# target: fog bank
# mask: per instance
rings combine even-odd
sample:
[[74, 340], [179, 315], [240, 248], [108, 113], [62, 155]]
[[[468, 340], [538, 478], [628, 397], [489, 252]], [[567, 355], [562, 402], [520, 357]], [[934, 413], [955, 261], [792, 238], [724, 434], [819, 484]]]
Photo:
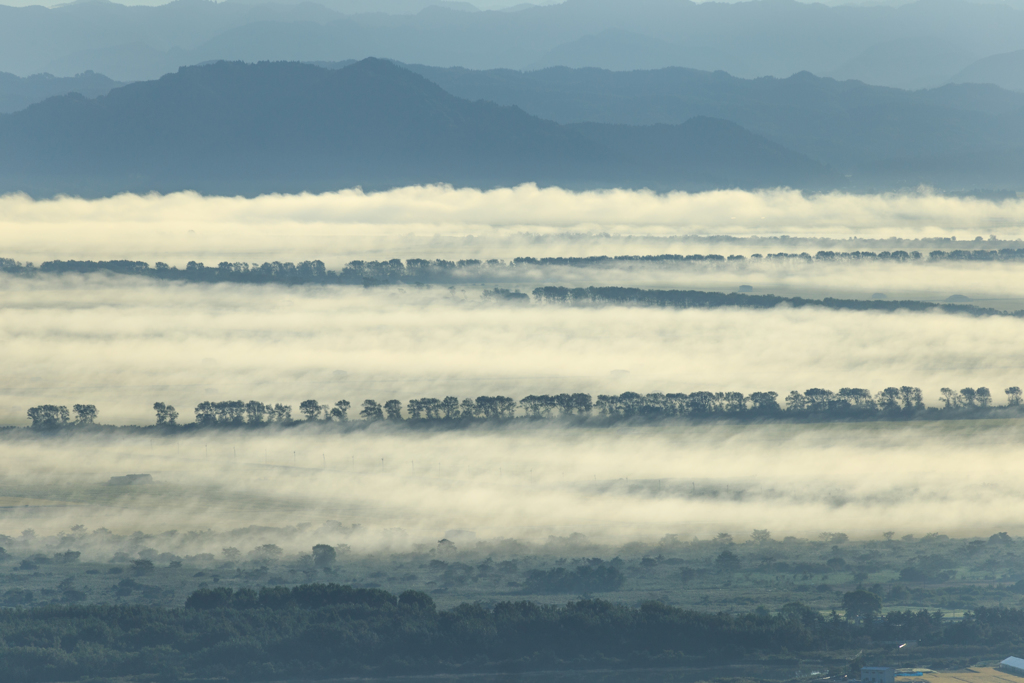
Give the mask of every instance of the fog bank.
[[[880, 537], [881, 532], [966, 536], [1021, 531], [1024, 506], [1014, 483], [1024, 471], [1015, 447], [1022, 435], [1018, 424], [958, 423], [898, 425], [746, 426], [636, 428], [590, 432], [546, 426], [499, 431], [328, 434], [310, 430], [209, 433], [187, 438], [92, 438], [20, 440], [7, 437], [2, 441], [9, 466], [0, 480], [0, 533], [16, 537], [28, 526], [40, 534], [69, 529], [74, 523], [119, 533], [178, 531], [151, 541], [157, 550], [179, 553], [218, 552], [225, 539], [184, 533], [209, 529], [219, 533], [242, 527], [296, 527], [292, 538], [265, 533], [288, 552], [306, 551], [314, 542], [343, 543], [360, 552], [430, 548], [448, 534], [460, 544], [505, 538], [534, 544], [580, 532], [595, 543], [655, 542], [671, 533], [684, 540], [711, 538], [723, 530], [745, 539], [753, 528], [768, 528], [778, 540], [787, 534], [813, 539], [823, 532], [843, 532], [855, 538]], [[152, 485], [119, 488], [106, 485], [110, 476], [141, 472], [153, 475]], [[256, 528], [244, 540], [255, 544], [260, 538]]]
[[804, 195], [795, 191], [677, 193], [665, 194], [619, 190], [580, 193], [526, 185], [515, 188], [484, 191], [437, 186], [410, 187], [368, 194], [356, 189], [320, 195], [269, 195], [256, 198], [202, 197], [193, 193], [142, 196], [126, 195], [97, 200], [66, 198], [36, 201], [20, 194], [0, 197], [0, 255], [25, 261], [128, 258], [184, 265], [189, 260], [269, 261], [321, 259], [332, 268], [354, 259], [401, 258], [499, 258], [627, 253], [700, 253], [708, 244], [693, 242], [701, 235], [764, 236], [788, 235], [809, 238], [958, 238], [961, 242], [994, 233], [1005, 240], [1024, 237], [1024, 201], [993, 201], [944, 197], [926, 193], [903, 195]]
[[325, 403], [429, 397], [561, 393], [743, 391], [860, 387], [877, 391], [888, 386], [914, 385], [923, 389], [926, 404], [937, 405], [940, 387], [988, 386], [1000, 404], [1004, 387], [1024, 384], [1017, 355], [1024, 320], [964, 317], [937, 313], [869, 313], [802, 308], [685, 310], [614, 306], [508, 305], [482, 299], [478, 290], [404, 287], [371, 288], [202, 285], [96, 275], [30, 278], [0, 277], [0, 336], [7, 368], [0, 390], [0, 424], [26, 425], [26, 408], [39, 404], [95, 403], [101, 423], [153, 424], [153, 402], [171, 403], [190, 422], [194, 405], [205, 400], [256, 400], [297, 405], [309, 397]]

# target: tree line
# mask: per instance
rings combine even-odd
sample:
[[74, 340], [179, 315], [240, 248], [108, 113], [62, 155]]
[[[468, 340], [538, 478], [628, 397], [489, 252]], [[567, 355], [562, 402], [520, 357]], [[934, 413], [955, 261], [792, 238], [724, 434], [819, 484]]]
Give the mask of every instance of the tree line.
[[[759, 419], [814, 415], [828, 418], [917, 417], [958, 415], [1020, 407], [1024, 401], [1020, 387], [1005, 388], [1006, 406], [993, 406], [992, 392], [986, 387], [940, 390], [940, 407], [925, 406], [922, 391], [915, 386], [888, 387], [876, 393], [860, 388], [842, 388], [837, 391], [819, 388], [791, 392], [780, 401], [777, 391], [737, 392], [648, 393], [626, 392], [616, 395], [573, 393], [530, 395], [518, 400], [505, 396], [419, 398], [406, 401], [365, 399], [356, 414], [363, 422], [463, 422], [526, 419], [698, 418], [712, 416]], [[198, 426], [348, 422], [352, 403], [343, 399], [330, 404], [309, 398], [299, 404], [300, 419], [293, 418], [291, 405], [250, 400], [203, 401], [194, 408], [194, 424]], [[42, 405], [28, 409], [27, 416], [34, 430], [94, 426], [99, 412], [94, 405], [75, 404], [73, 421], [66, 406]], [[179, 414], [173, 405], [159, 402], [153, 404], [157, 426], [179, 426]]]
[[[775, 613], [764, 609], [742, 614], [699, 612], [652, 601], [633, 607], [587, 597], [556, 606], [526, 601], [502, 601], [490, 606], [466, 603], [440, 611], [428, 594], [412, 590], [398, 594], [326, 583], [261, 589], [202, 588], [189, 596], [184, 608], [171, 609], [133, 605], [54, 606], [0, 610], [0, 679], [13, 683], [36, 683], [136, 677], [161, 681], [196, 680], [307, 680], [333, 677], [567, 669], [624, 669], [729, 664], [817, 656], [851, 660], [858, 651], [869, 653], [873, 662], [893, 664], [922, 660], [933, 666], [959, 666], [1024, 647], [1024, 611], [1016, 608], [979, 608], [952, 622], [938, 612], [893, 611], [882, 616], [872, 595], [860, 590], [843, 596], [847, 614], [824, 614], [799, 603], [788, 603]], [[917, 648], [901, 651], [891, 644], [917, 641]]]
[[569, 288], [557, 286], [547, 286], [534, 289], [532, 294], [538, 301], [570, 305], [606, 303], [666, 307], [685, 309], [695, 308], [708, 309], [727, 307], [758, 309], [770, 309], [785, 305], [795, 308], [818, 307], [836, 310], [874, 311], [889, 312], [902, 311], [925, 312], [937, 310], [947, 313], [972, 315], [976, 317], [997, 316], [1020, 318], [1024, 316], [1024, 311], [1005, 311], [966, 304], [935, 303], [922, 301], [906, 300], [895, 301], [824, 298], [819, 300], [794, 297], [699, 291], [695, 290], [649, 290], [625, 287], [603, 287]]
[[106, 272], [168, 280], [200, 282], [379, 285], [384, 284], [447, 283], [490, 272], [513, 272], [531, 267], [605, 267], [617, 264], [714, 264], [771, 261], [836, 262], [879, 262], [906, 263], [928, 261], [1024, 261], [1024, 249], [1001, 249], [997, 250], [934, 250], [925, 257], [921, 252], [899, 250], [875, 252], [867, 251], [799, 253], [782, 252], [750, 255], [688, 254], [633, 255], [577, 257], [518, 257], [508, 260], [395, 259], [375, 261], [354, 260], [337, 270], [329, 270], [322, 261], [248, 263], [223, 261], [214, 266], [191, 260], [183, 269], [159, 261], [151, 267], [148, 262], [131, 260], [58, 260], [46, 261], [37, 266], [7, 258], [0, 258], [0, 271], [23, 276], [39, 273], [83, 273]]

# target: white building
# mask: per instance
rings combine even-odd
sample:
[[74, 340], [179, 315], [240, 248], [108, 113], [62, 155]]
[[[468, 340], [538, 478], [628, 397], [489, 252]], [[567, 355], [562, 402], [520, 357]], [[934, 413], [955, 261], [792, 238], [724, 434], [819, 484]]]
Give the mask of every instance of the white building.
[[1024, 675], [1024, 659], [1011, 656], [1001, 661], [999, 666], [1019, 675]]
[[895, 669], [888, 667], [861, 667], [861, 679], [862, 683], [895, 683]]

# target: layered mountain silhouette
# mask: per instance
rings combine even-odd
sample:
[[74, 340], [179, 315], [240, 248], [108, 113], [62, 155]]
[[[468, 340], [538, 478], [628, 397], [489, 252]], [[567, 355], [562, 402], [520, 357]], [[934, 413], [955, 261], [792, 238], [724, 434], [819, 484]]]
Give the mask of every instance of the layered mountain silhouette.
[[761, 136], [827, 164], [849, 176], [853, 189], [897, 189], [925, 184], [948, 189], [1018, 189], [1024, 186], [1024, 93], [1011, 92], [989, 85], [967, 84], [949, 85], [929, 90], [910, 91], [817, 77], [803, 71], [788, 78], [740, 79], [725, 73], [676, 68], [644, 71], [616, 72], [591, 68], [584, 69], [552, 68], [529, 72], [506, 70], [479, 71], [412, 65], [408, 67], [458, 96], [517, 106], [534, 115], [562, 123], [591, 122], [637, 125], [681, 123], [699, 115], [732, 121]]
[[219, 63], [182, 69], [158, 80], [131, 84], [92, 100], [76, 94], [52, 98], [17, 113], [0, 116], [0, 191], [23, 191], [36, 195], [63, 193], [97, 196], [121, 192], [196, 190], [204, 193], [253, 195], [270, 192], [326, 191], [355, 186], [374, 189], [421, 183], [446, 183], [484, 188], [532, 182], [582, 189], [601, 187], [649, 187], [657, 190], [792, 186], [819, 189], [842, 185], [842, 178], [821, 164], [730, 123], [700, 117], [675, 126], [563, 125], [527, 114], [519, 108], [457, 98], [421, 76], [384, 60], [368, 59], [335, 71], [298, 63]]
[[[978, 59], [1024, 49], [1024, 12], [1008, 5], [957, 0], [919, 0], [899, 6], [828, 6], [791, 0], [697, 3], [681, 0], [574, 0], [512, 12], [496, 11], [470, 12], [457, 3], [356, 1], [287, 2], [178, 0], [156, 7], [132, 7], [92, 0], [56, 7], [0, 7], [0, 70], [22, 75], [46, 72], [67, 77], [90, 69], [120, 81], [153, 79], [182, 67], [212, 60], [266, 60], [335, 61], [381, 55], [405, 62], [484, 69], [497, 68], [532, 69], [549, 66], [594, 66], [616, 70], [678, 66], [712, 71], [721, 69], [739, 77], [786, 76], [802, 71], [906, 88], [937, 87]], [[389, 10], [415, 14], [385, 14]]]
[[1017, 50], [1012, 52], [989, 56], [972, 63], [953, 77], [952, 81], [956, 83], [992, 83], [1006, 89], [1024, 92], [1024, 50]]
[[72, 92], [76, 92], [88, 97], [103, 95], [123, 84], [99, 74], [90, 71], [71, 77], [55, 77], [50, 74], [38, 74], [23, 78], [7, 73], [0, 73], [0, 113], [8, 113], [20, 110], [47, 98]]

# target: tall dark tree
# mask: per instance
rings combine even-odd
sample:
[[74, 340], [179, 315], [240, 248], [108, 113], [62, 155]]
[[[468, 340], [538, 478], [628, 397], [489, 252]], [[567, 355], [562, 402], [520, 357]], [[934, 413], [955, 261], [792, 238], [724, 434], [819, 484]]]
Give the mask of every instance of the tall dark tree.
[[335, 404], [330, 413], [331, 417], [337, 421], [342, 422], [347, 420], [347, 413], [350, 407], [350, 403], [346, 400], [338, 400]]
[[944, 409], [954, 409], [960, 407], [960, 396], [950, 388], [942, 388], [940, 391], [941, 399], [944, 404]]
[[423, 419], [423, 413], [424, 409], [420, 399], [412, 399], [408, 401], [407, 410], [410, 420], [418, 420]]
[[375, 421], [383, 420], [384, 418], [382, 407], [374, 400], [366, 399], [363, 403], [360, 415], [364, 420], [372, 422]]
[[923, 398], [923, 394], [920, 388], [906, 386], [902, 386], [900, 390], [903, 407], [905, 411], [916, 410], [924, 409]]
[[267, 406], [261, 402], [257, 401], [248, 401], [245, 405], [246, 421], [250, 424], [258, 424], [263, 423], [267, 412]]
[[778, 396], [777, 392], [772, 391], [768, 392], [754, 392], [750, 395], [749, 399], [752, 405], [753, 410], [764, 412], [773, 412], [781, 410], [777, 400]]
[[299, 407], [307, 422], [318, 420], [321, 412], [321, 407], [318, 401], [312, 399], [308, 399], [302, 402], [301, 402]]
[[457, 397], [451, 396], [446, 396], [441, 402], [441, 410], [444, 419], [449, 420], [455, 419], [459, 417], [459, 401]]
[[291, 406], [285, 405], [279, 403], [274, 405], [273, 409], [269, 413], [271, 417], [271, 421], [279, 423], [288, 423], [292, 421]]
[[803, 394], [797, 391], [791, 391], [785, 400], [787, 410], [792, 411], [797, 411], [804, 410], [806, 407], [807, 401]]
[[318, 544], [312, 547], [313, 562], [316, 567], [324, 568], [328, 568], [333, 566], [336, 560], [337, 554], [335, 548], [329, 545], [322, 544]]
[[873, 593], [860, 589], [844, 593], [842, 605], [848, 619], [861, 619], [879, 613], [882, 607], [882, 603], [879, 597]]
[[1004, 392], [1007, 396], [1007, 404], [1010, 406], [1021, 406], [1024, 392], [1022, 392], [1021, 388], [1014, 386], [1015, 387], [1010, 387], [1004, 390]]
[[472, 418], [477, 417], [481, 414], [479, 407], [474, 399], [466, 398], [461, 402], [460, 409], [460, 417], [467, 418]]
[[30, 408], [27, 412], [27, 416], [32, 422], [31, 428], [36, 429], [51, 429], [67, 425], [70, 419], [70, 414], [68, 410], [65, 406], [59, 406], [47, 404]]
[[590, 414], [593, 408], [593, 402], [591, 396], [585, 393], [575, 393], [571, 395], [573, 409], [577, 415], [585, 415]]
[[209, 401], [205, 401], [198, 404], [194, 409], [195, 417], [195, 422], [198, 424], [213, 424], [217, 421], [215, 410], [213, 404]]
[[877, 393], [875, 400], [878, 406], [882, 410], [889, 410], [887, 411], [899, 410], [901, 406], [901, 393], [899, 389], [895, 387], [889, 387]]
[[743, 412], [746, 408], [746, 400], [744, 396], [741, 392], [726, 392], [724, 395], [724, 402], [726, 411], [734, 413]]
[[968, 408], [972, 408], [977, 407], [977, 391], [973, 388], [967, 387], [960, 390], [961, 405]]
[[91, 425], [95, 423], [98, 412], [95, 405], [87, 404], [74, 404], [73, 409], [75, 416], [75, 424], [79, 426]]
[[161, 402], [157, 402], [152, 406], [156, 413], [156, 425], [177, 425], [178, 413], [173, 406]]
[[985, 387], [979, 387], [976, 391], [976, 399], [980, 408], [986, 409], [990, 407], [992, 399], [991, 393], [989, 389]]
[[384, 406], [384, 410], [386, 414], [386, 419], [391, 420], [402, 420], [403, 418], [401, 412], [402, 406], [400, 400], [392, 399], [385, 402]]

